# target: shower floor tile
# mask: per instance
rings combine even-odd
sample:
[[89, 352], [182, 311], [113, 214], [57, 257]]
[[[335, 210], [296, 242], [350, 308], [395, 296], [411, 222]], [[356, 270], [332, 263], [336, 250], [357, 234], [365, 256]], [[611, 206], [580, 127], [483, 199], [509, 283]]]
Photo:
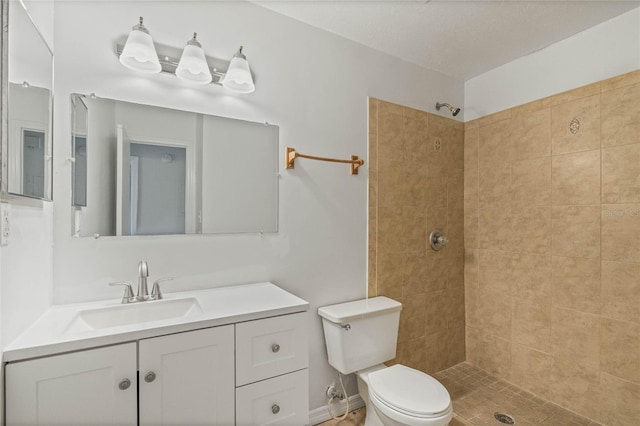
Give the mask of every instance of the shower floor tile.
[[516, 426], [602, 426], [600, 424], [575, 414], [503, 380], [499, 379], [467, 362], [464, 362], [433, 375], [446, 387], [450, 394], [453, 402], [455, 419], [450, 425], [481, 426], [498, 426], [504, 424], [495, 419], [494, 414], [498, 412], [510, 415], [515, 421]]
[[[598, 423], [577, 415], [550, 402], [540, 398], [465, 362], [432, 375], [446, 387], [452, 398], [454, 410], [454, 417], [448, 426], [499, 426], [504, 424], [495, 419], [494, 414], [498, 412], [507, 414], [514, 418], [516, 426], [603, 426]], [[345, 420], [339, 421], [335, 420], [322, 423], [319, 426], [359, 426], [364, 425], [365, 407], [352, 412]]]

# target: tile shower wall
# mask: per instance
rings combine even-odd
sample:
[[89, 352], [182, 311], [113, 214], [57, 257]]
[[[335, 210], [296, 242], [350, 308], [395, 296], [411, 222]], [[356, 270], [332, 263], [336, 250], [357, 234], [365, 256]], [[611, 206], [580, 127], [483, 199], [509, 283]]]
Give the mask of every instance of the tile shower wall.
[[[383, 295], [401, 301], [403, 304], [396, 361], [426, 372], [438, 371], [465, 360], [464, 305], [464, 253], [463, 238], [464, 210], [463, 171], [463, 124], [455, 120], [375, 99], [369, 99], [369, 156], [370, 171], [369, 182], [369, 297]], [[427, 238], [432, 229], [440, 229], [451, 241], [441, 252], [432, 251], [428, 245]]]
[[467, 361], [573, 411], [608, 425], [637, 425], [640, 418], [640, 70], [465, 123], [464, 150], [464, 198], [466, 337]]

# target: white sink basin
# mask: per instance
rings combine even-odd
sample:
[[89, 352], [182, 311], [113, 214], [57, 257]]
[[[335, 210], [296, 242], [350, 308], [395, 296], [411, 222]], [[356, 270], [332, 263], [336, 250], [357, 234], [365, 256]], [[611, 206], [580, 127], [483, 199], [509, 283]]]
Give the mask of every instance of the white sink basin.
[[184, 298], [165, 300], [141, 302], [79, 311], [70, 322], [64, 333], [71, 333], [92, 330], [104, 329], [129, 325], [171, 319], [188, 317], [201, 314], [202, 310], [196, 298]]

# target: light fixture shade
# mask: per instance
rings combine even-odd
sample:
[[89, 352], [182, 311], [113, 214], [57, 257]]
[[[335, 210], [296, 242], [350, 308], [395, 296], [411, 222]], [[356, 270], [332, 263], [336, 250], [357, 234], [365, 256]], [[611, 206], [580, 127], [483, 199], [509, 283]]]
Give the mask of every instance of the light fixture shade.
[[175, 72], [176, 76], [182, 80], [198, 84], [209, 84], [212, 80], [212, 76], [202, 48], [196, 39], [196, 35], [195, 33], [193, 39], [189, 41], [182, 54], [178, 65]]
[[157, 73], [161, 72], [161, 67], [152, 38], [146, 29], [142, 24], [142, 18], [140, 18], [140, 23], [132, 28], [119, 59], [121, 64], [130, 69], [141, 72], [148, 73]]
[[251, 93], [255, 91], [255, 87], [246, 57], [242, 52], [242, 45], [238, 51], [234, 56], [231, 61], [228, 69], [222, 83], [223, 86], [228, 89], [240, 93]]

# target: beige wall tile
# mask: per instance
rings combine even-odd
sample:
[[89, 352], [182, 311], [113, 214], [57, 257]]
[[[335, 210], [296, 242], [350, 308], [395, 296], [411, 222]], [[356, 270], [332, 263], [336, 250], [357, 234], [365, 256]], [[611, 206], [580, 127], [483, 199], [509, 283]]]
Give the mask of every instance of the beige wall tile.
[[552, 259], [552, 271], [553, 293], [552, 300], [554, 306], [572, 309], [599, 315], [601, 306], [600, 299], [601, 295], [600, 262], [589, 259], [571, 258], [554, 256]]
[[598, 405], [601, 409], [600, 418], [612, 425], [631, 426], [636, 426], [640, 415], [640, 384], [633, 383], [601, 372], [600, 379], [603, 397]]
[[513, 253], [499, 250], [479, 250], [479, 285], [484, 290], [501, 293], [507, 295], [511, 295], [511, 289], [513, 278], [511, 265]]
[[480, 128], [496, 122], [506, 120], [511, 118], [512, 114], [512, 109], [506, 110], [491, 114], [480, 118], [475, 120]]
[[543, 109], [549, 109], [551, 106], [551, 97], [546, 97], [512, 108], [512, 117], [515, 118], [520, 115], [525, 115], [529, 113], [536, 112]]
[[[368, 153], [367, 164], [369, 169], [369, 173], [377, 172], [378, 168], [378, 164], [377, 141], [377, 135], [369, 133], [369, 148]], [[371, 174], [370, 177], [371, 180]]]
[[554, 205], [573, 205], [596, 204], [600, 202], [600, 150], [595, 150], [591, 151], [554, 156], [552, 159], [552, 201]]
[[479, 263], [479, 250], [469, 249], [465, 249], [464, 266], [464, 275], [465, 287], [467, 284], [472, 285], [478, 285], [479, 275], [478, 269]]
[[506, 340], [511, 340], [511, 332], [512, 324], [511, 313], [512, 299], [508, 294], [481, 289], [479, 293], [478, 303], [479, 311], [483, 313], [479, 317], [481, 327], [486, 334], [490, 334]]
[[[581, 151], [586, 151], [600, 148], [600, 94], [580, 99], [571, 102], [563, 103], [553, 107], [551, 111], [552, 119], [551, 136], [552, 134], [552, 152], [554, 155]], [[571, 131], [570, 123], [575, 119], [580, 127], [574, 132]]]
[[600, 215], [598, 206], [554, 206], [552, 210], [552, 253], [556, 256], [591, 258], [596, 258], [600, 256]]
[[[426, 251], [426, 237], [427, 237], [425, 228], [426, 220], [426, 212], [421, 208], [413, 206], [404, 206], [402, 209], [402, 216], [400, 217], [401, 225], [400, 239], [405, 252], [420, 255], [424, 255]], [[395, 220], [399, 220], [397, 216]], [[382, 233], [381, 227], [380, 232]]]
[[425, 306], [425, 293], [418, 294], [414, 294], [409, 297], [403, 297], [401, 300], [402, 306], [398, 338], [399, 341], [406, 341], [424, 337], [425, 333], [425, 320], [426, 312], [424, 308]]
[[394, 207], [379, 206], [377, 210], [377, 249], [382, 252], [405, 252], [403, 213], [402, 207]]
[[431, 373], [443, 370], [448, 367], [447, 339], [448, 330], [441, 332], [427, 335], [424, 340], [424, 347], [426, 371]]
[[549, 238], [551, 231], [551, 207], [514, 207], [512, 209], [513, 231], [513, 251], [521, 253], [530, 253], [543, 254], [548, 252], [551, 247], [551, 242]]
[[447, 329], [450, 330], [464, 327], [465, 321], [465, 317], [464, 286], [460, 286], [456, 287], [451, 287], [446, 289], [446, 307]]
[[478, 235], [478, 209], [465, 208], [464, 213], [464, 244], [465, 248], [473, 249], [478, 247], [479, 242]]
[[567, 309], [559, 308], [553, 308], [552, 313], [551, 338], [551, 352], [555, 358], [562, 358], [571, 361], [584, 367], [595, 374], [599, 369], [600, 359], [600, 337], [596, 330], [599, 330], [600, 322], [600, 317], [594, 315]]
[[640, 384], [640, 324], [637, 324], [605, 318], [602, 318], [600, 325], [601, 352], [600, 357], [600, 371]]
[[405, 107], [403, 110], [403, 126], [404, 148], [404, 159], [407, 161], [423, 163], [425, 167], [432, 150], [432, 146], [428, 142], [428, 114], [425, 112]]
[[383, 159], [404, 160], [403, 115], [402, 107], [396, 105], [381, 101], [378, 105], [377, 131], [378, 137], [378, 158]]
[[601, 129], [602, 146], [606, 147], [636, 143], [640, 143], [640, 84], [636, 84], [607, 92], [602, 93], [601, 99], [602, 131]]
[[513, 162], [511, 166], [511, 203], [521, 206], [541, 205], [545, 206], [551, 204], [551, 157], [542, 157], [533, 159], [517, 161]]
[[549, 353], [551, 348], [550, 340], [551, 332], [551, 304], [549, 300], [547, 303], [538, 303], [534, 304], [518, 299], [514, 299], [512, 315], [512, 342], [518, 344], [547, 353]]
[[636, 262], [640, 262], [640, 204], [602, 204], [602, 259], [605, 260]]
[[377, 134], [377, 128], [378, 106], [378, 99], [369, 97], [368, 106], [368, 114], [369, 134]]
[[496, 375], [506, 380], [511, 380], [511, 344], [510, 340], [500, 338], [500, 337], [490, 335], [480, 336], [477, 344], [477, 360], [476, 365], [492, 374]]
[[510, 120], [503, 120], [479, 128], [479, 139], [478, 152], [479, 168], [482, 174], [486, 171], [506, 164], [510, 161], [512, 148], [510, 140], [511, 136], [511, 129]]
[[636, 263], [627, 263], [606, 261], [602, 261], [602, 280], [601, 289], [602, 315], [607, 317], [640, 324], [640, 264]]
[[480, 327], [479, 318], [479, 292], [477, 286], [469, 286], [465, 285], [465, 324], [470, 325], [474, 327]]
[[383, 158], [379, 158], [378, 163], [378, 175], [377, 195], [379, 206], [401, 206], [404, 199], [403, 183], [405, 178], [404, 165], [402, 161]]
[[481, 208], [479, 212], [479, 227], [478, 236], [479, 240], [478, 244], [480, 249], [488, 249], [499, 248], [502, 250], [512, 250], [514, 243], [514, 239], [513, 226], [514, 222], [509, 204], [503, 203], [497, 204]]
[[452, 366], [465, 361], [465, 328], [463, 324], [462, 326], [448, 330], [447, 337], [447, 367]]
[[554, 95], [550, 97], [551, 106], [556, 106], [563, 103], [572, 102], [584, 98], [593, 96], [599, 94], [601, 89], [601, 82], [595, 83], [583, 86], [564, 92]]
[[426, 254], [407, 253], [403, 256], [401, 268], [402, 270], [402, 281], [403, 285], [402, 290], [402, 297], [406, 298], [416, 294], [424, 293], [427, 289], [427, 277], [429, 273], [426, 260]]
[[445, 289], [426, 293], [425, 298], [425, 322], [424, 324], [425, 334], [428, 335], [440, 332], [445, 332], [447, 329], [447, 319], [446, 315], [447, 311], [447, 293]]
[[[551, 109], [547, 107], [543, 109], [536, 109], [532, 106], [530, 111], [522, 110], [514, 114], [510, 124], [510, 139], [512, 156], [512, 160], [521, 160], [549, 156], [551, 155]], [[534, 101], [534, 105], [542, 105], [549, 102], [547, 97], [547, 101], [539, 104]]]
[[418, 339], [408, 340], [398, 345], [398, 351], [400, 355], [400, 361], [403, 365], [423, 371], [426, 369], [426, 360], [424, 348], [425, 346], [425, 338], [420, 338]]
[[602, 149], [602, 203], [632, 203], [640, 201], [640, 143], [627, 145], [610, 148]]
[[605, 80], [601, 82], [601, 88], [602, 92], [620, 88], [626, 86], [640, 83], [640, 69], [632, 72], [624, 74]]
[[554, 361], [551, 372], [550, 391], [551, 399], [556, 403], [573, 411], [593, 419], [598, 419], [600, 412], [600, 408], [602, 399], [600, 389], [597, 370], [588, 369], [581, 365], [576, 363], [571, 359], [565, 359], [554, 357]]
[[550, 355], [518, 344], [513, 344], [511, 349], [512, 369], [512, 381], [516, 384], [528, 390], [541, 397], [548, 398], [549, 396], [550, 383], [553, 360]]
[[512, 293], [514, 297], [534, 303], [542, 304], [549, 303], [551, 299], [551, 256], [548, 254], [541, 255], [531, 254], [514, 254], [511, 264], [512, 276]]
[[480, 207], [485, 207], [509, 200], [510, 193], [511, 169], [509, 163], [504, 163], [494, 167], [483, 169], [482, 166], [479, 178], [478, 198]]
[[377, 291], [378, 295], [383, 295], [395, 299], [399, 299], [402, 297], [403, 275], [401, 267], [404, 256], [404, 254], [399, 252], [386, 252], [378, 249], [377, 256]]

